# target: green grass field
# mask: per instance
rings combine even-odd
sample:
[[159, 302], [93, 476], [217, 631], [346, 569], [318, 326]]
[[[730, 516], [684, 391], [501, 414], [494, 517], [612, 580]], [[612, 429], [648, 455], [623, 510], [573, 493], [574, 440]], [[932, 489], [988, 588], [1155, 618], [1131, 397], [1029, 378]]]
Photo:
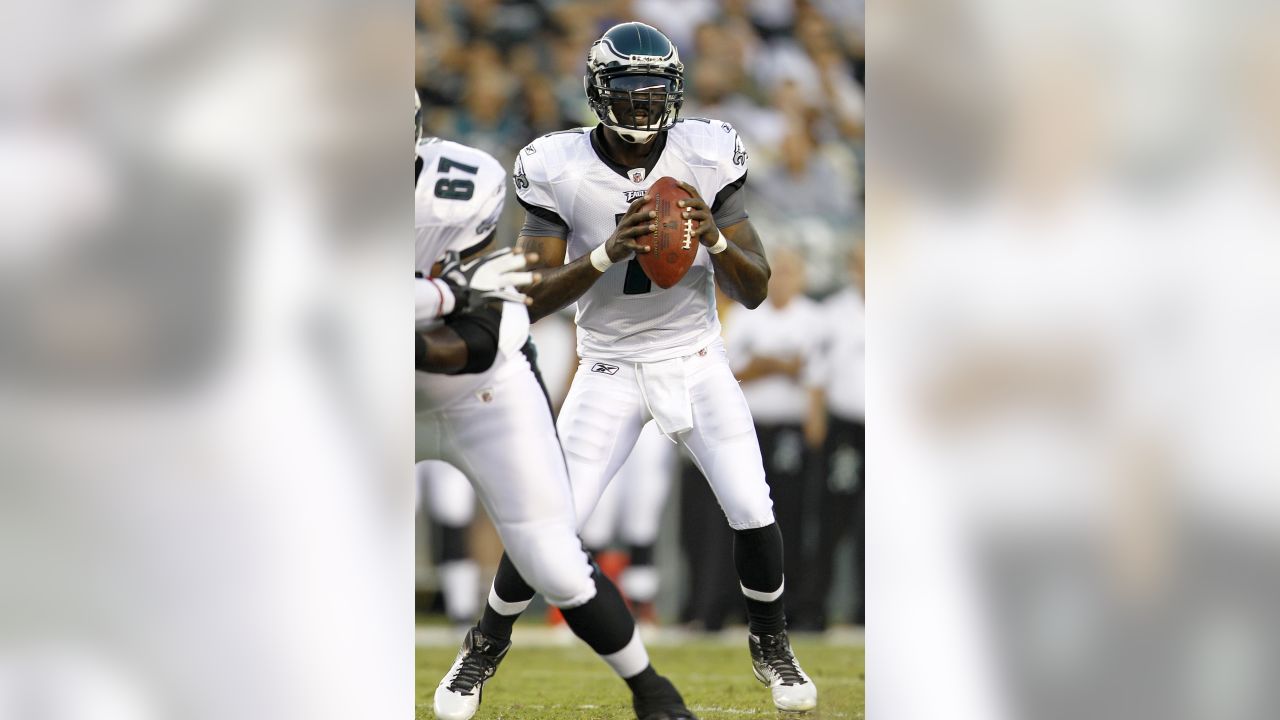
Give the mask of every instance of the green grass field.
[[[690, 707], [703, 720], [723, 720], [754, 717], [789, 718], [807, 720], [864, 719], [863, 647], [858, 643], [833, 644], [822, 638], [793, 638], [793, 645], [803, 666], [819, 687], [819, 709], [808, 713], [779, 713], [773, 708], [768, 691], [751, 673], [744, 629], [741, 643], [726, 642], [722, 636], [649, 642], [651, 656], [656, 668], [676, 682]], [[634, 720], [626, 685], [584, 645], [577, 642], [563, 646], [544, 643], [522, 644], [518, 629], [515, 644], [493, 680], [486, 685], [484, 701], [475, 720]], [[435, 687], [454, 659], [456, 648], [439, 643], [417, 648], [416, 716], [420, 720], [434, 718], [431, 707]]]

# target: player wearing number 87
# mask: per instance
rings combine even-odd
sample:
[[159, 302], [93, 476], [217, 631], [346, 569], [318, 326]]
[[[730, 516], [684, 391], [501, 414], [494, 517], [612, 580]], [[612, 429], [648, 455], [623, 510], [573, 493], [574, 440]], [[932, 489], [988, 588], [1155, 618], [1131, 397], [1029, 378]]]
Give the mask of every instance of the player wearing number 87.
[[[533, 321], [576, 302], [579, 367], [556, 424], [566, 457], [579, 526], [587, 520], [605, 488], [629, 455], [644, 425], [652, 418], [666, 438], [684, 446], [705, 474], [735, 534], [735, 559], [750, 623], [749, 645], [755, 676], [769, 686], [775, 706], [784, 710], [808, 710], [817, 705], [817, 690], [791, 653], [785, 630], [782, 547], [752, 419], [721, 342], [713, 285], [749, 309], [764, 301], [770, 272], [760, 238], [747, 217], [742, 190], [747, 178], [747, 152], [732, 125], [714, 119], [678, 117], [683, 100], [684, 69], [675, 46], [660, 31], [638, 22], [613, 26], [589, 49], [585, 82], [587, 100], [601, 122], [597, 125], [539, 137], [517, 154], [513, 175], [517, 198], [527, 212], [518, 247], [542, 258], [541, 282], [528, 290]], [[667, 221], [689, 222], [695, 255], [686, 273], [660, 279], [646, 274], [654, 248], [653, 235]], [[494, 613], [532, 598], [533, 591], [500, 568], [489, 606]], [[661, 177], [675, 179], [686, 196], [675, 202], [678, 215], [661, 217], [645, 205]], [[618, 368], [610, 374], [592, 370], [600, 365]]]

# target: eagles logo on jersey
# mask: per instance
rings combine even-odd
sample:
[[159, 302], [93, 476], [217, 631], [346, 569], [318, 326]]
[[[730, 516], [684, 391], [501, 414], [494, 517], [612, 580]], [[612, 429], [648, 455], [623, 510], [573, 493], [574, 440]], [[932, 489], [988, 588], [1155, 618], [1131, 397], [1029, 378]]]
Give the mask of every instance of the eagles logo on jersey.
[[742, 142], [740, 137], [737, 137], [735, 141], [735, 147], [733, 157], [733, 163], [738, 166], [745, 166], [748, 157], [746, 149]]
[[518, 189], [524, 190], [529, 188], [529, 183], [524, 167], [523, 162], [519, 156], [517, 156], [513, 176], [513, 182]]

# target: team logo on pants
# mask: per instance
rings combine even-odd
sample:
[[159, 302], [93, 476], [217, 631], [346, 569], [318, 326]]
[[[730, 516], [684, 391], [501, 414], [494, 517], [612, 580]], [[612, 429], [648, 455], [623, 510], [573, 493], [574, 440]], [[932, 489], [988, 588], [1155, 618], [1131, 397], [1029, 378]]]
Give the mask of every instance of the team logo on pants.
[[592, 372], [614, 375], [618, 372], [619, 368], [618, 366], [598, 362], [591, 369]]

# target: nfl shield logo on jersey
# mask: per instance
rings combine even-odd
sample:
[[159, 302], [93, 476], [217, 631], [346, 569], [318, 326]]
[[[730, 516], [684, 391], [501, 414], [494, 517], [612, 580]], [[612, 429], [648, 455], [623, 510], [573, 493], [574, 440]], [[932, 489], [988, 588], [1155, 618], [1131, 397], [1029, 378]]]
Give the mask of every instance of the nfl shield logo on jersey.
[[629, 171], [629, 176], [632, 181], [637, 184], [643, 182], [647, 174], [645, 168], [637, 168]]

